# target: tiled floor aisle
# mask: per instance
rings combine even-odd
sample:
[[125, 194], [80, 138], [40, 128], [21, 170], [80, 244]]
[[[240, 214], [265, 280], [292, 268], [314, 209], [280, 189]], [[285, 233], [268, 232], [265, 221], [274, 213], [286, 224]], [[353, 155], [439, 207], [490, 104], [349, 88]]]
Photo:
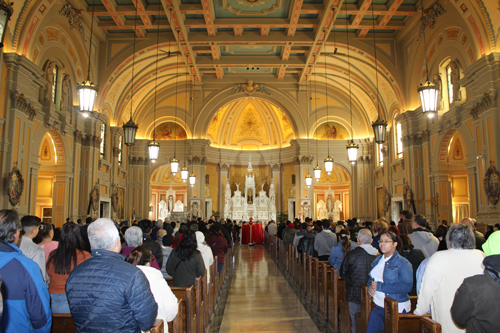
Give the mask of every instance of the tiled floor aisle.
[[253, 247], [242, 245], [237, 253], [236, 266], [231, 286], [229, 292], [220, 328], [220, 333], [247, 332], [320, 332], [311, 319], [295, 294], [265, 249], [263, 245], [257, 245]]

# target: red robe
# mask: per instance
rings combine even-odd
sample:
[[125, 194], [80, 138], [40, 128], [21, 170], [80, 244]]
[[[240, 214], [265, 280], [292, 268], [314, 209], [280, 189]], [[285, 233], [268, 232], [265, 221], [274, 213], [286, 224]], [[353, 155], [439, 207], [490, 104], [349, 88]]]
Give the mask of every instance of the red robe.
[[242, 227], [242, 237], [241, 244], [245, 245], [246, 244], [263, 243], [263, 232], [262, 225], [260, 224], [254, 224], [251, 220], [249, 224], [244, 224]]

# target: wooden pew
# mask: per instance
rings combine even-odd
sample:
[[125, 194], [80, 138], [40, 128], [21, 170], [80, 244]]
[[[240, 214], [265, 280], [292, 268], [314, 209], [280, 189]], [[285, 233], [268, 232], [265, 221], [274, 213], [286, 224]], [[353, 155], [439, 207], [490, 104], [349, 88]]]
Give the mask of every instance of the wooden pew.
[[316, 312], [320, 311], [321, 295], [321, 289], [324, 283], [325, 282], [322, 282], [323, 265], [326, 264], [330, 264], [326, 261], [321, 261], [317, 260], [315, 264], [314, 271], [315, 279], [314, 288], [315, 292], [314, 297], [315, 297], [313, 302], [315, 306]]
[[173, 321], [167, 323], [168, 327], [168, 332], [171, 333], [181, 333], [181, 328], [182, 330], [181, 323], [182, 323], [184, 319], [182, 317], [182, 304], [184, 300], [182, 299], [178, 299], [178, 313], [174, 319]]
[[301, 294], [305, 297], [307, 289], [307, 262], [308, 257], [306, 253], [304, 252], [301, 254], [302, 258], [302, 262], [301, 275], [302, 273], [301, 282]]
[[[420, 333], [420, 321], [422, 317], [415, 315], [411, 313], [405, 314], [400, 314], [398, 311], [398, 302], [391, 298], [387, 297], [384, 300], [384, 307], [385, 329], [385, 333], [396, 333], [400, 332], [411, 333]], [[416, 302], [412, 300], [412, 307]], [[424, 315], [430, 317], [430, 314]]]
[[370, 313], [374, 305], [374, 304], [370, 297], [368, 293], [368, 289], [366, 285], [361, 285], [360, 309], [360, 313], [356, 314], [355, 318], [356, 324], [356, 333], [365, 333], [366, 331]]
[[330, 283], [332, 271], [330, 270], [331, 266], [327, 263], [320, 264], [319, 283], [319, 312], [324, 321], [327, 321], [329, 316], [328, 309], [328, 290]]
[[183, 320], [180, 326], [182, 327], [181, 331], [187, 333], [196, 333], [196, 325], [197, 321], [196, 310], [196, 295], [195, 290], [193, 286], [187, 287], [172, 287], [171, 289], [177, 298], [183, 300], [181, 310]]
[[195, 284], [194, 284], [196, 299], [195, 305], [196, 317], [196, 328], [195, 332], [199, 333], [203, 333], [204, 331], [204, 312], [203, 307], [204, 309], [203, 293], [204, 295], [203, 287], [203, 283], [202, 277], [197, 277], [195, 280]]
[[340, 332], [343, 333], [351, 333], [351, 321], [349, 311], [349, 305], [346, 299], [346, 284], [345, 280], [339, 279], [338, 282], [338, 304], [340, 315], [339, 314]]
[[305, 297], [306, 303], [310, 303], [312, 300], [312, 287], [313, 283], [312, 276], [312, 265], [313, 259], [311, 255], [308, 255], [306, 259], [306, 277], [305, 282], [306, 280]]
[[209, 326], [209, 290], [210, 292], [209, 286], [207, 272], [209, 272], [210, 268], [210, 267], [207, 268], [209, 269], [205, 271], [205, 275], [202, 279], [203, 296], [203, 315], [202, 313], [203, 321], [203, 326], [206, 331]]
[[327, 287], [328, 293], [327, 298], [328, 304], [327, 309], [328, 307], [328, 331], [332, 331], [337, 332], [339, 331], [339, 319], [338, 312], [339, 314], [338, 301], [338, 284], [339, 280], [337, 270], [333, 268], [329, 268], [330, 274], [329, 273], [330, 279], [328, 282], [328, 289]]
[[[71, 314], [67, 314], [53, 313], [52, 316], [52, 328], [51, 333], [71, 333], [76, 332], [76, 326], [72, 319]], [[154, 325], [147, 333], [164, 333], [164, 324], [163, 320], [156, 319]]]
[[433, 320], [429, 317], [422, 317], [420, 321], [421, 327], [421, 333], [441, 333], [442, 331], [441, 325], [437, 322]]
[[311, 271], [311, 285], [312, 283], [311, 292], [311, 303], [313, 307], [313, 308], [317, 310], [318, 300], [318, 288], [319, 262], [318, 258], [312, 258]]

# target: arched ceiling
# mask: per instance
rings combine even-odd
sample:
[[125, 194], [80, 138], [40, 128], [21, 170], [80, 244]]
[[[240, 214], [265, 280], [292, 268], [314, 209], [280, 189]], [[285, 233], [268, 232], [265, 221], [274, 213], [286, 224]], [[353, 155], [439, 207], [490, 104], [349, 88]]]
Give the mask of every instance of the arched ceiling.
[[267, 149], [288, 146], [290, 140], [294, 138], [293, 126], [291, 122], [282, 110], [276, 106], [264, 100], [251, 97], [246, 97], [227, 104], [218, 111], [212, 119], [207, 132], [207, 139], [211, 140], [213, 146], [234, 149], [252, 150], [257, 149]]

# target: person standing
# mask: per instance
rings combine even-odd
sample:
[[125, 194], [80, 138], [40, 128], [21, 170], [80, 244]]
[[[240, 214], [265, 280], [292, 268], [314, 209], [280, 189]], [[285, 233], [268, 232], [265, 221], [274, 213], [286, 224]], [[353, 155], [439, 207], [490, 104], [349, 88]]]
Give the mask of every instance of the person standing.
[[44, 280], [48, 287], [50, 280], [47, 274], [46, 267], [46, 259], [45, 254], [42, 248], [33, 242], [33, 238], [35, 238], [38, 234], [41, 223], [41, 219], [36, 216], [26, 215], [21, 219], [21, 223], [23, 227], [25, 233], [22, 237], [21, 242], [19, 248], [26, 257], [31, 259], [36, 262], [39, 266]]
[[223, 267], [225, 257], [225, 253], [228, 251], [228, 247], [227, 242], [223, 235], [221, 234], [220, 229], [221, 228], [219, 224], [215, 224], [210, 228], [208, 237], [205, 240], [207, 244], [211, 249], [213, 253], [214, 259], [216, 255], [218, 259], [218, 270], [219, 275]]
[[0, 275], [2, 279], [3, 313], [0, 320], [0, 331], [6, 333], [17, 333], [21, 332], [38, 333], [50, 333], [52, 324], [52, 313], [50, 307], [50, 296], [41, 274], [39, 266], [32, 260], [24, 256], [16, 245], [22, 228], [17, 211], [3, 209], [5, 210], [0, 210]]
[[319, 261], [327, 261], [330, 255], [332, 247], [337, 246], [337, 241], [336, 236], [330, 229], [330, 222], [327, 220], [323, 220], [322, 225], [322, 231], [317, 234], [315, 238], [314, 244], [314, 248], [317, 252]]
[[73, 321], [79, 333], [94, 332], [107, 332], [136, 333], [140, 330], [147, 331], [154, 325], [158, 308], [146, 277], [140, 269], [124, 261], [124, 256], [120, 254], [121, 246], [119, 233], [112, 220], [105, 218], [99, 218], [88, 227], [88, 236], [92, 251], [90, 258], [73, 269], [67, 281], [65, 289]]
[[439, 245], [439, 240], [430, 232], [426, 230], [427, 221], [425, 217], [421, 215], [416, 215], [413, 222], [413, 232], [409, 236], [413, 245], [415, 249], [420, 249], [424, 254], [426, 258], [430, 258], [433, 254], [437, 252]]
[[143, 231], [143, 241], [142, 243], [150, 248], [155, 258], [160, 269], [162, 268], [163, 260], [163, 254], [162, 249], [160, 244], [151, 239], [151, 233], [153, 229], [153, 222], [150, 220], [141, 220], [138, 224], [139, 228]]

